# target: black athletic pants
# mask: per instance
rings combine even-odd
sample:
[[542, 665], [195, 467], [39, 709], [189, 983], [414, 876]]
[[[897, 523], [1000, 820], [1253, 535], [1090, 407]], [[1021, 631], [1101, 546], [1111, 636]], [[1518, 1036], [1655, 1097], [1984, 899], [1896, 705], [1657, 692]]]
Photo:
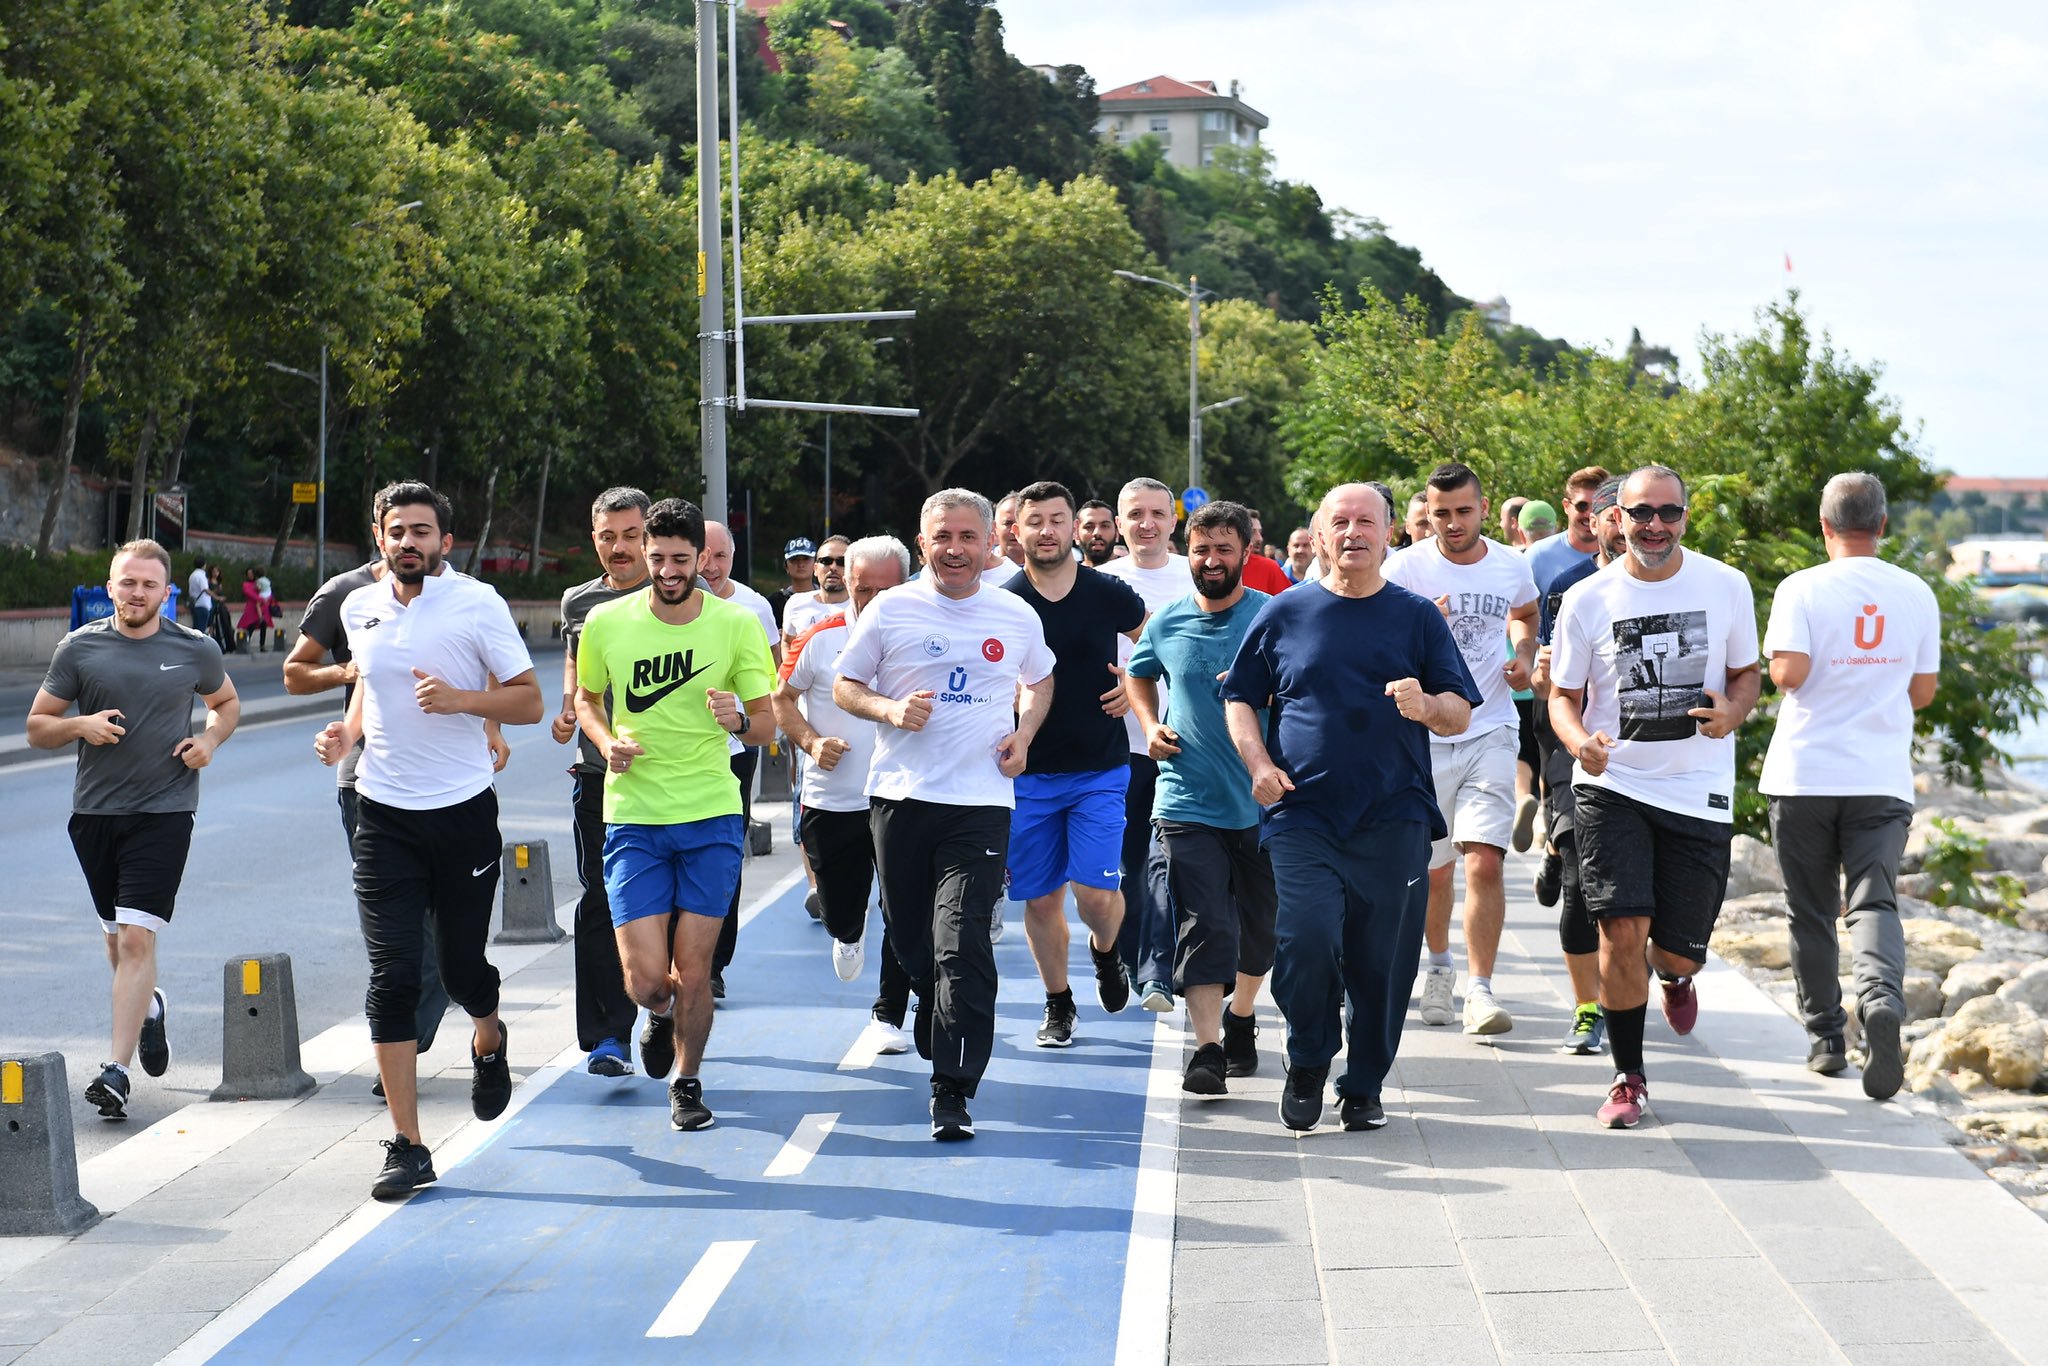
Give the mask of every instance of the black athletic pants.
[[[424, 1053], [432, 1047], [449, 1004], [449, 997], [441, 978], [433, 919], [429, 918], [422, 922], [421, 949], [419, 960], [419, 1002], [415, 1015], [415, 1028], [418, 1051]], [[358, 797], [353, 787], [338, 787], [337, 792], [343, 826], [352, 850], [357, 825]]]
[[588, 1052], [608, 1038], [629, 1046], [638, 1008], [625, 991], [622, 966], [603, 876], [604, 821], [603, 816], [603, 774], [571, 770], [577, 871], [583, 890], [577, 906], [574, 927], [574, 954], [576, 1023], [579, 1047]]

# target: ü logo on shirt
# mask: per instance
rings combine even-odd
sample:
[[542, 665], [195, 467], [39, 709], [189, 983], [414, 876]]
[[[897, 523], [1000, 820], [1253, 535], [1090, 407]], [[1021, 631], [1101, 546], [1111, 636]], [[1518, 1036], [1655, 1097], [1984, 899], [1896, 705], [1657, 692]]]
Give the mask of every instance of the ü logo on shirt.
[[1876, 604], [1864, 604], [1861, 614], [1854, 619], [1854, 642], [1857, 648], [1863, 650], [1876, 650], [1883, 640], [1885, 619]]

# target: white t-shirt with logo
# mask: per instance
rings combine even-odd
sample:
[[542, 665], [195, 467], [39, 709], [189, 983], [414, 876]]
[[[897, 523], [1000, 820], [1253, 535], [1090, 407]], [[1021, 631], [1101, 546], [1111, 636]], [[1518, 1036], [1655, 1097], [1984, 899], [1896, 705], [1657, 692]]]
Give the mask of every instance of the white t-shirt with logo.
[[1663, 581], [1643, 581], [1629, 574], [1623, 559], [1570, 587], [1562, 600], [1553, 637], [1553, 675], [1559, 688], [1585, 689], [1584, 722], [1588, 732], [1605, 732], [1617, 741], [1604, 774], [1593, 778], [1575, 763], [1574, 784], [1603, 787], [1654, 807], [1718, 822], [1732, 822], [1736, 761], [1736, 736], [1714, 739], [1703, 735], [1688, 710], [1703, 705], [1702, 690], [1726, 694], [1728, 672], [1757, 664], [1759, 653], [1753, 599], [1747, 578], [1727, 564], [1682, 547], [1679, 570]]
[[1486, 553], [1475, 563], [1461, 564], [1445, 558], [1438, 537], [1430, 537], [1382, 565], [1386, 579], [1433, 602], [1442, 597], [1449, 599], [1448, 625], [1483, 700], [1458, 740], [1471, 739], [1501, 727], [1519, 729], [1519, 718], [1502, 668], [1507, 661], [1506, 634], [1509, 614], [1536, 601], [1536, 589], [1527, 558], [1484, 536], [1480, 539]]
[[806, 808], [837, 812], [864, 811], [870, 807], [865, 789], [880, 724], [852, 716], [838, 706], [832, 697], [838, 662], [852, 629], [842, 621], [823, 626], [808, 637], [784, 681], [799, 692], [799, 706], [807, 721], [820, 735], [844, 740], [848, 747], [833, 770], [825, 771], [806, 756], [801, 775], [801, 801]]
[[1772, 603], [1763, 652], [1807, 654], [1812, 664], [1805, 683], [1785, 693], [1758, 787], [1768, 795], [1888, 796], [1913, 802], [1912, 746], [1914, 726], [1909, 687], [1913, 675], [1939, 670], [1941, 625], [1937, 600], [1928, 585], [1906, 570], [1871, 556], [1852, 556], [1796, 572], [1782, 582]]
[[[1122, 580], [1131, 586], [1144, 602], [1148, 617], [1195, 591], [1187, 555], [1169, 553], [1165, 565], [1157, 568], [1143, 568], [1130, 556], [1116, 558], [1098, 567], [1099, 571]], [[1127, 712], [1124, 718], [1129, 749], [1132, 754], [1148, 754], [1148, 747], [1143, 728], [1134, 712]], [[1118, 644], [1118, 664], [1127, 668], [1134, 646], [1128, 638], [1120, 638]], [[1171, 691], [1164, 680], [1157, 680], [1159, 715], [1165, 715]]]
[[1016, 595], [982, 586], [964, 600], [939, 594], [931, 577], [922, 577], [876, 597], [856, 621], [836, 663], [837, 673], [894, 700], [925, 689], [935, 693], [924, 728], [911, 732], [881, 722], [864, 792], [871, 797], [981, 807], [1014, 808], [1013, 783], [998, 770], [997, 747], [1014, 728], [1017, 683], [1038, 684], [1050, 675], [1055, 664], [1036, 613]]
[[847, 610], [848, 602], [843, 598], [838, 602], [823, 602], [816, 591], [794, 594], [785, 605], [783, 613], [783, 634], [786, 640], [793, 640], [814, 625], [830, 616]]

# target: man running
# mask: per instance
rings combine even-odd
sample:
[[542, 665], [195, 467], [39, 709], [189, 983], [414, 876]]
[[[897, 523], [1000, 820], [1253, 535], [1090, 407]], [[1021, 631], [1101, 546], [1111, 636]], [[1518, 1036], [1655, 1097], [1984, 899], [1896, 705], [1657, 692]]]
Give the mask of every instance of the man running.
[[1013, 780], [1027, 768], [1030, 746], [1051, 707], [1053, 659], [1036, 616], [1012, 594], [982, 590], [981, 573], [994, 527], [986, 499], [966, 489], [947, 489], [931, 495], [921, 508], [919, 542], [927, 564], [924, 575], [868, 605], [840, 655], [834, 696], [843, 711], [885, 725], [879, 732], [866, 788], [888, 938], [920, 996], [914, 1031], [919, 1053], [932, 1061], [931, 1123], [935, 1140], [960, 1140], [975, 1133], [968, 1107], [993, 1050], [997, 981], [989, 918], [1000, 891], [1014, 801]]
[[[1449, 945], [1454, 857], [1462, 852], [1466, 886], [1463, 920], [1468, 972], [1462, 1024], [1467, 1034], [1490, 1035], [1512, 1030], [1512, 1016], [1494, 999], [1492, 976], [1505, 917], [1503, 860], [1515, 833], [1519, 727], [1512, 692], [1526, 689], [1536, 649], [1537, 597], [1526, 560], [1483, 534], [1488, 505], [1477, 474], [1461, 463], [1441, 464], [1428, 478], [1426, 496], [1436, 534], [1386, 566], [1387, 579], [1439, 605], [1483, 699], [1460, 734], [1431, 738], [1430, 753], [1440, 810], [1450, 830], [1432, 849], [1427, 926], [1429, 961], [1423, 982], [1419, 1016], [1426, 1025], [1446, 1025], [1453, 1019], [1455, 974]], [[1504, 637], [1513, 653], [1502, 662]]]
[[1616, 567], [1594, 574], [1564, 595], [1556, 630], [1551, 717], [1560, 744], [1575, 757], [1575, 828], [1586, 901], [1600, 928], [1600, 987], [1617, 1076], [1596, 1116], [1607, 1127], [1628, 1128], [1639, 1122], [1648, 1096], [1642, 1052], [1648, 987], [1645, 956], [1661, 982], [1663, 1014], [1676, 1035], [1691, 1033], [1699, 1010], [1692, 977], [1703, 964], [1728, 876], [1736, 773], [1736, 730], [1754, 707], [1761, 684], [1752, 590], [1741, 572], [1681, 545], [1687, 519], [1686, 489], [1677, 472], [1654, 464], [1631, 473], [1621, 490], [1628, 552]]
[[843, 612], [848, 602], [847, 561], [848, 537], [834, 534], [819, 544], [815, 557], [818, 585], [815, 591], [792, 597], [782, 611], [783, 638], [786, 654], [787, 643], [802, 635], [823, 619]]
[[1309, 580], [1311, 568], [1315, 555], [1312, 533], [1308, 527], [1299, 527], [1289, 534], [1287, 545], [1287, 560], [1280, 566], [1290, 583], [1296, 585]]
[[1808, 1067], [1829, 1076], [1846, 1067], [1836, 925], [1839, 913], [1852, 939], [1858, 1012], [1867, 1049], [1861, 1087], [1871, 1099], [1889, 1099], [1903, 1081], [1900, 1029], [1904, 1016], [1905, 945], [1894, 886], [1913, 813], [1913, 713], [1932, 702], [1939, 679], [1941, 620], [1934, 592], [1914, 574], [1877, 558], [1889, 511], [1883, 484], [1869, 473], [1842, 473], [1827, 482], [1820, 501], [1820, 524], [1828, 562], [1787, 576], [1773, 600], [1764, 642], [1773, 681], [1785, 694], [1758, 788], [1769, 797], [1773, 844], [1781, 863], [1790, 910], [1794, 970], [1801, 1010], [1811, 1040]]
[[[712, 964], [722, 922], [732, 915], [746, 832], [740, 792], [726, 751], [729, 737], [759, 745], [773, 736], [774, 662], [751, 614], [698, 588], [698, 558], [708, 527], [696, 506], [673, 497], [653, 504], [646, 515], [645, 552], [651, 581], [646, 589], [598, 609], [586, 619], [577, 649], [579, 723], [606, 761], [604, 878], [629, 995], [650, 1011], [640, 1050], [648, 1076], [676, 1075], [669, 1088], [672, 1127], [679, 1132], [709, 1128], [715, 1119], [704, 1099], [700, 1071], [713, 1016]], [[609, 690], [619, 705], [608, 718], [603, 700]]]
[[1041, 480], [1019, 492], [1018, 537], [1027, 557], [1025, 572], [1008, 586], [1036, 614], [1055, 662], [1053, 700], [1024, 774], [1017, 778], [1009, 851], [1010, 896], [1026, 903], [1026, 936], [1047, 995], [1037, 1039], [1039, 1047], [1070, 1046], [1077, 1012], [1068, 980], [1069, 935], [1064, 906], [1069, 887], [1088, 938], [1100, 1005], [1114, 1015], [1128, 1004], [1131, 988], [1116, 947], [1125, 908], [1119, 873], [1130, 767], [1123, 716], [1127, 708], [1118, 654], [1134, 643], [1147, 613], [1141, 598], [1126, 583], [1078, 563], [1073, 555], [1074, 505], [1071, 493], [1061, 484]]
[[1118, 541], [1115, 512], [1110, 505], [1098, 499], [1090, 499], [1082, 504], [1076, 526], [1076, 542], [1089, 566], [1100, 569], [1115, 558]]
[[[1290, 1131], [1311, 1131], [1321, 1119], [1329, 1064], [1343, 1046], [1348, 1064], [1336, 1087], [1345, 1129], [1377, 1129], [1386, 1123], [1381, 1090], [1396, 1053], [1421, 950], [1431, 841], [1447, 833], [1436, 805], [1426, 735], [1456, 735], [1479, 698], [1440, 610], [1380, 577], [1389, 508], [1381, 494], [1364, 484], [1344, 484], [1327, 493], [1316, 516], [1324, 575], [1316, 584], [1275, 597], [1261, 610], [1239, 648], [1222, 688], [1229, 731], [1264, 811], [1260, 828], [1278, 886], [1273, 994], [1288, 1027], [1286, 1083], [1280, 1103], [1280, 1120]], [[1271, 706], [1270, 738], [1258, 713]]]
[[1026, 558], [1017, 535], [1020, 495], [1016, 490], [1001, 498], [995, 509], [996, 536], [991, 548], [990, 571], [1001, 576], [991, 581], [998, 586], [1008, 583], [1013, 571], [1022, 569]]
[[[199, 795], [199, 775], [236, 727], [241, 704], [213, 640], [162, 615], [173, 578], [170, 554], [147, 538], [122, 544], [112, 556], [107, 587], [115, 612], [72, 631], [59, 642], [26, 720], [26, 737], [33, 749], [78, 745], [69, 835], [97, 913], [112, 974], [110, 1058], [85, 1089], [85, 1097], [106, 1120], [125, 1120], [131, 1092], [130, 1066], [138, 1056], [147, 1076], [163, 1076], [170, 1063], [166, 996], [157, 986], [157, 935], [169, 926], [186, 864]], [[197, 694], [207, 707], [205, 730], [192, 735], [191, 704]]]
[[1529, 564], [1539, 595], [1549, 595], [1554, 580], [1575, 565], [1590, 562], [1599, 553], [1599, 539], [1595, 527], [1594, 494], [1610, 477], [1604, 467], [1594, 465], [1576, 470], [1567, 478], [1562, 505], [1566, 518], [1562, 534], [1544, 539], [1529, 551]]
[[1253, 530], [1253, 542], [1240, 561], [1240, 580], [1251, 589], [1269, 596], [1285, 591], [1293, 582], [1283, 570], [1282, 566], [1266, 554], [1260, 516], [1256, 509], [1247, 509]]
[[472, 1018], [472, 1110], [478, 1119], [496, 1119], [508, 1105], [512, 1089], [505, 1028], [499, 1016], [500, 975], [485, 955], [502, 854], [486, 722], [534, 724], [545, 710], [528, 653], [503, 599], [491, 588], [444, 566], [453, 541], [449, 500], [423, 483], [402, 483], [387, 489], [381, 521], [385, 577], [348, 595], [341, 617], [359, 679], [345, 718], [322, 729], [314, 746], [324, 764], [337, 764], [362, 741], [357, 774], [358, 813], [353, 845], [358, 909], [371, 969], [365, 1010], [395, 1135], [371, 1195], [390, 1200], [437, 1179], [418, 1122], [416, 1022], [421, 926], [433, 919], [443, 980], [450, 998]]
[[784, 616], [789, 603], [800, 597], [806, 597], [817, 589], [817, 580], [815, 560], [816, 547], [809, 537], [798, 536], [785, 543], [783, 555], [787, 582], [766, 597], [778, 623], [777, 640], [786, 638], [787, 632]]
[[[1246, 771], [1230, 741], [1220, 682], [1268, 595], [1244, 587], [1239, 573], [1250, 531], [1248, 511], [1232, 501], [1206, 503], [1187, 519], [1187, 544], [1195, 591], [1150, 618], [1132, 656], [1127, 688], [1160, 769], [1153, 814], [1165, 848], [1171, 903], [1179, 915], [1174, 983], [1184, 998], [1196, 1048], [1184, 1072], [1183, 1090], [1198, 1095], [1226, 1094], [1226, 1076], [1248, 1076], [1257, 1070], [1255, 1007], [1258, 992], [1272, 965], [1277, 896], [1270, 859], [1259, 843], [1259, 809]], [[1158, 699], [1161, 680], [1172, 686], [1172, 707], [1162, 717]]]
[[[576, 857], [582, 892], [576, 909], [574, 942], [576, 1019], [579, 1046], [586, 1051], [586, 1071], [597, 1076], [622, 1077], [634, 1071], [628, 1047], [638, 1012], [633, 998], [626, 991], [603, 869], [605, 758], [589, 737], [582, 733], [577, 710], [578, 683], [577, 652], [583, 626], [594, 609], [644, 590], [648, 577], [645, 549], [646, 515], [651, 504], [647, 494], [635, 487], [620, 486], [605, 490], [591, 504], [591, 537], [602, 574], [563, 593], [560, 610], [564, 657], [561, 704], [550, 730], [557, 743], [577, 742], [576, 760], [570, 769]], [[613, 700], [608, 691], [599, 701], [607, 717], [611, 714]]]

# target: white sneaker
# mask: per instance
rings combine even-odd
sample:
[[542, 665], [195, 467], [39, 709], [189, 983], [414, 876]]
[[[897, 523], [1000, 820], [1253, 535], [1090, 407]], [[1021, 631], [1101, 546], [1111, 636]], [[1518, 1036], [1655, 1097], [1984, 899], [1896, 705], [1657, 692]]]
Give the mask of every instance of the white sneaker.
[[1456, 975], [1454, 969], [1430, 966], [1424, 969], [1419, 1016], [1424, 1025], [1441, 1026], [1450, 1024], [1455, 1017], [1454, 986]]
[[1472, 1035], [1488, 1035], [1509, 1032], [1513, 1027], [1513, 1020], [1509, 1013], [1498, 1004], [1489, 988], [1468, 988], [1463, 1009], [1463, 1021], [1464, 1033]]
[[999, 944], [1003, 939], [1005, 930], [1002, 899], [998, 899], [993, 908], [991, 918], [990, 940], [991, 944]]
[[848, 943], [833, 939], [832, 944], [832, 963], [839, 980], [846, 982], [853, 981], [861, 975], [864, 965], [864, 939]]
[[878, 1055], [898, 1055], [910, 1052], [913, 1047], [913, 1040], [907, 1031], [884, 1020], [872, 1016], [865, 1030], [863, 1042], [871, 1044], [874, 1053]]

